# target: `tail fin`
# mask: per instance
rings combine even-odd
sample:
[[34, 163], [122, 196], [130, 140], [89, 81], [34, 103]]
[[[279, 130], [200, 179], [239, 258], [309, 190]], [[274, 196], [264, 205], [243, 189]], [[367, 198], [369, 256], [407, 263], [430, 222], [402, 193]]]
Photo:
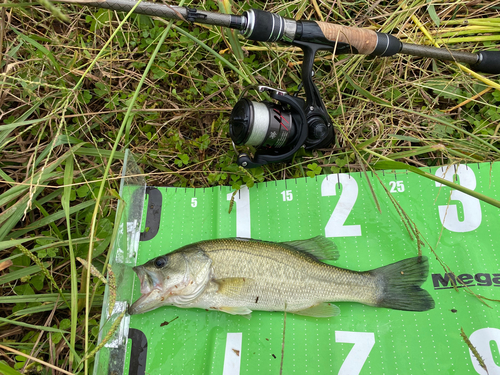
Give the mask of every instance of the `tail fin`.
[[406, 259], [371, 271], [371, 272], [383, 286], [383, 291], [375, 306], [385, 307], [399, 310], [418, 311], [424, 311], [433, 309], [435, 305], [433, 299], [428, 292], [420, 287], [427, 277], [429, 266], [427, 257], [423, 256]]

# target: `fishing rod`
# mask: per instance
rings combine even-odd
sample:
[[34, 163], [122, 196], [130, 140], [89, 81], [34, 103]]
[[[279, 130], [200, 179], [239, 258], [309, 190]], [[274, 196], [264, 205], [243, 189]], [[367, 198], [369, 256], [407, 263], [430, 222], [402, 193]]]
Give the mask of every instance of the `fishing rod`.
[[[317, 50], [330, 50], [337, 54], [359, 54], [375, 56], [391, 56], [399, 53], [469, 64], [474, 71], [496, 74], [500, 73], [500, 51], [484, 51], [472, 53], [406, 43], [392, 35], [378, 32], [368, 29], [344, 26], [321, 21], [295, 20], [286, 18], [274, 13], [256, 9], [247, 10], [241, 15], [231, 15], [185, 7], [146, 2], [137, 3], [133, 0], [102, 0], [98, 1], [68, 0], [84, 5], [126, 12], [133, 10], [135, 13], [188, 22], [226, 27], [237, 30], [247, 39], [255, 41], [284, 43], [301, 48], [304, 54], [301, 76], [306, 98], [302, 99], [285, 91], [265, 86], [250, 86], [244, 89], [230, 116], [229, 129], [234, 148], [238, 156], [238, 164], [246, 168], [258, 167], [265, 164], [285, 161], [289, 159], [303, 146], [307, 149], [326, 147], [334, 141], [335, 137], [332, 123], [319, 92], [312, 79], [314, 58]], [[276, 102], [262, 101], [253, 101], [245, 97], [249, 90], [268, 93]], [[252, 159], [247, 153], [238, 153], [236, 145], [254, 146], [257, 150]]]

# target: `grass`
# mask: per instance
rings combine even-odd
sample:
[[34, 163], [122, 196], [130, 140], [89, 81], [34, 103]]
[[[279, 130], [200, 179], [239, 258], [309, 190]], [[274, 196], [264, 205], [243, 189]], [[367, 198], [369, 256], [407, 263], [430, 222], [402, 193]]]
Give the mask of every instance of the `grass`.
[[[315, 80], [337, 129], [337, 140], [331, 148], [313, 151], [300, 150], [291, 163], [271, 165], [247, 171], [238, 168], [228, 134], [228, 116], [243, 87], [256, 82], [292, 91], [297, 90], [300, 79], [301, 51], [281, 45], [248, 42], [221, 28], [174, 23], [170, 28], [168, 21], [66, 4], [6, 2], [0, 7], [0, 183], [0, 339], [0, 372], [50, 374], [54, 367], [72, 373], [91, 373], [93, 358], [82, 361], [96, 347], [104, 285], [88, 273], [76, 258], [88, 259], [104, 274], [116, 211], [120, 172], [126, 147], [132, 150], [150, 185], [200, 187], [228, 184], [235, 188], [256, 182], [382, 167], [419, 167], [458, 163], [494, 162], [500, 160], [500, 94], [498, 77], [478, 74], [456, 64], [400, 55], [389, 58], [319, 54], [315, 66]], [[276, 0], [266, 3], [265, 9], [291, 18], [314, 19], [394, 33], [405, 42], [437, 45], [447, 48], [471, 52], [500, 47], [500, 5], [486, 0], [470, 3], [415, 0], [398, 3], [363, 0], [355, 2], [312, 1], [308, 2]], [[249, 1], [235, 3], [206, 0], [185, 3], [211, 10], [239, 14], [250, 7], [263, 8], [264, 3]]]

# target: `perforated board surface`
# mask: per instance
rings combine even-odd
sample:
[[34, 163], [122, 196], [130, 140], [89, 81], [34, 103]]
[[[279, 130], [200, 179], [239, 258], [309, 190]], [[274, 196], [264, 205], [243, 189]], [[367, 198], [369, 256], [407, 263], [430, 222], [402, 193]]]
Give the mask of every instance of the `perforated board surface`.
[[[421, 251], [431, 259], [429, 276], [423, 287], [430, 292], [436, 303], [435, 309], [427, 312], [405, 312], [344, 302], [336, 303], [341, 309], [341, 316], [324, 319], [287, 314], [285, 331], [284, 313], [254, 311], [250, 320], [220, 312], [163, 307], [147, 313], [128, 317], [123, 322], [123, 374], [279, 374], [282, 366], [282, 374], [419, 374], [436, 373], [485, 374], [460, 336], [461, 327], [482, 356], [490, 374], [500, 374], [500, 334], [499, 303], [489, 302], [489, 308], [461, 287], [459, 293], [452, 288], [450, 278], [431, 251], [431, 247], [440, 258], [473, 292], [500, 300], [500, 271], [498, 250], [500, 241], [500, 210], [490, 205], [412, 173], [379, 171], [377, 175], [356, 173], [262, 183], [236, 193], [232, 212], [228, 213], [232, 192], [228, 186], [203, 189], [165, 188], [147, 188], [142, 219], [142, 239], [124, 269], [196, 241], [239, 236], [272, 241], [286, 241], [324, 235], [333, 239], [340, 251], [340, 259], [330, 264], [354, 270], [369, 270], [418, 254], [417, 242], [411, 239], [398, 211], [387, 195], [392, 195], [415, 224], [426, 244]], [[500, 163], [452, 166], [425, 170], [495, 199], [500, 199]], [[126, 302], [132, 303], [140, 296], [138, 277], [126, 270], [123, 281], [133, 291]], [[107, 347], [97, 368], [108, 368], [101, 362], [110, 361]], [[368, 178], [381, 208], [379, 213], [367, 180]]]

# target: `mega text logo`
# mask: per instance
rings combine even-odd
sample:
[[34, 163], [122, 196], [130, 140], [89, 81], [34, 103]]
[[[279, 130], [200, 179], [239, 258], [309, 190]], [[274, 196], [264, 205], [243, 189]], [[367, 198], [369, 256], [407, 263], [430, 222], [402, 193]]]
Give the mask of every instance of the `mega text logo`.
[[457, 276], [453, 274], [447, 273], [443, 275], [441, 274], [432, 274], [432, 278], [434, 289], [449, 289], [453, 288], [454, 284], [458, 287], [462, 287], [465, 285], [470, 287], [473, 286], [495, 286], [500, 287], [500, 273], [496, 273], [492, 274], [488, 273], [476, 273], [475, 275], [466, 273]]

